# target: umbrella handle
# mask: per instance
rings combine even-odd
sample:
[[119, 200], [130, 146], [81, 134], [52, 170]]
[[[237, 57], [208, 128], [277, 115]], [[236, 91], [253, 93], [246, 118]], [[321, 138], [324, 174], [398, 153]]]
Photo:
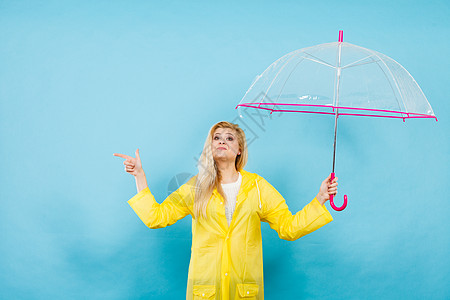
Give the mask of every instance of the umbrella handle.
[[[334, 195], [330, 195], [330, 204], [333, 209], [337, 211], [341, 211], [345, 209], [347, 205], [347, 195], [344, 195], [344, 202], [342, 206], [340, 207], [335, 206], [334, 201], [333, 202]], [[331, 174], [331, 181], [335, 178], [335, 174], [333, 171]]]

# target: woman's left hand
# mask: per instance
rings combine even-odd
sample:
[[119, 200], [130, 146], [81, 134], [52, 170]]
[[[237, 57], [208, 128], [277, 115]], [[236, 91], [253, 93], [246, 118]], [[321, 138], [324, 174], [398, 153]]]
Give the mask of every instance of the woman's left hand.
[[338, 185], [337, 181], [337, 177], [334, 178], [332, 182], [330, 182], [331, 178], [331, 173], [322, 183], [320, 187], [319, 192], [316, 197], [319, 202], [320, 202], [322, 206], [327, 201], [330, 199], [330, 194], [334, 194], [334, 196], [337, 192], [337, 185]]

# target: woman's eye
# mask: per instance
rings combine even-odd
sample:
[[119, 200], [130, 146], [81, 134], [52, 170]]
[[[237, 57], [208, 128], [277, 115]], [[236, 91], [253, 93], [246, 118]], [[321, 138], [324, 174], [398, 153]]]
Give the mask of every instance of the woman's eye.
[[234, 139], [231, 137], [226, 138], [230, 141], [232, 141]]

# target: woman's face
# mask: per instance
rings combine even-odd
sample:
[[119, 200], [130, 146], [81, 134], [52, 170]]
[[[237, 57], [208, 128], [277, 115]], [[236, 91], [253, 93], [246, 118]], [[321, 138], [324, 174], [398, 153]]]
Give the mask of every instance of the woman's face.
[[238, 153], [240, 153], [239, 145], [235, 131], [233, 129], [225, 128], [217, 128], [214, 133], [211, 148], [212, 146], [212, 151], [214, 160], [227, 161], [234, 162]]

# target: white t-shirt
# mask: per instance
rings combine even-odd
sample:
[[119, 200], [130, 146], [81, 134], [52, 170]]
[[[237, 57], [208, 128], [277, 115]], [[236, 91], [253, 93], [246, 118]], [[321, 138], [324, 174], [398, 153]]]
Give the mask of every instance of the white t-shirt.
[[236, 205], [236, 200], [241, 184], [242, 180], [242, 176], [240, 172], [238, 172], [239, 176], [237, 181], [233, 183], [221, 184], [222, 187], [227, 199], [225, 207], [225, 213], [228, 223], [228, 225], [230, 225], [232, 218]]

